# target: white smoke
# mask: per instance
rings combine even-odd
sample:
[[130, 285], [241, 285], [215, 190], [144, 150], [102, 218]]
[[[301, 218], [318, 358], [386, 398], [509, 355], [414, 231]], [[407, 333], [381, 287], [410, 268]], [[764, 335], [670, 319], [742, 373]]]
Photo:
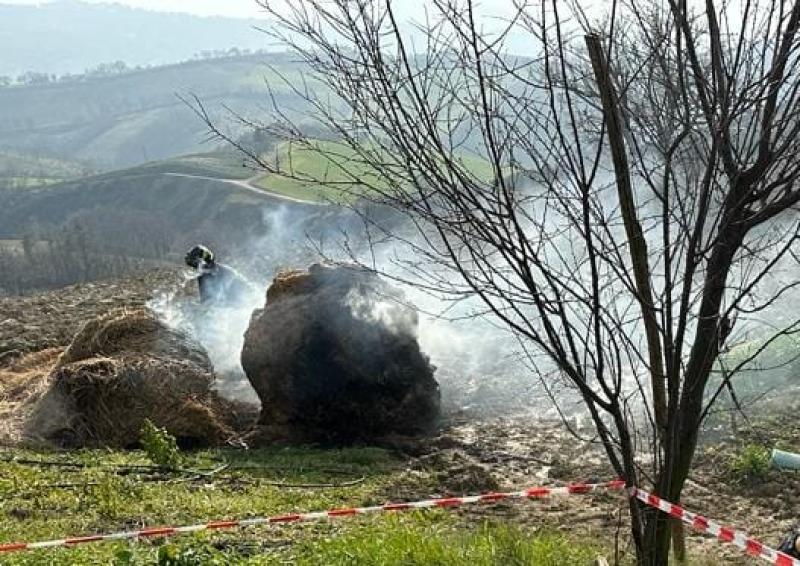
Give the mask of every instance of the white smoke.
[[[379, 272], [400, 275], [397, 264], [390, 258], [414, 253], [407, 247], [391, 242], [370, 246], [356, 233], [361, 224], [354, 214], [326, 207], [305, 208], [282, 204], [263, 211], [267, 231], [217, 260], [240, 269], [252, 283], [252, 289], [235, 298], [229, 306], [208, 306], [200, 303], [195, 287], [197, 274], [187, 271], [182, 288], [163, 292], [148, 305], [168, 326], [184, 332], [198, 341], [206, 349], [219, 377], [218, 390], [228, 398], [257, 403], [257, 398], [244, 373], [240, 361], [244, 339], [253, 311], [264, 306], [267, 288], [277, 273], [283, 269], [306, 269], [311, 264], [322, 260], [345, 261], [355, 258], [374, 265]], [[408, 285], [402, 285], [402, 298], [388, 297], [369, 302], [373, 310], [367, 315], [390, 325], [401, 324], [406, 328], [415, 326], [421, 348], [437, 369], [435, 376], [441, 385], [444, 404], [448, 409], [495, 413], [512, 410], [529, 410], [533, 406], [549, 406], [534, 373], [521, 362], [521, 352], [513, 336], [482, 317], [468, 316], [479, 309], [478, 300], [465, 300], [455, 309], [438, 297]], [[407, 309], [397, 307], [397, 299], [417, 309], [417, 320], [398, 319], [397, 313], [408, 313]], [[363, 310], [363, 299], [353, 295], [350, 299], [354, 310]]]
[[[258, 399], [241, 366], [241, 354], [244, 343], [244, 335], [249, 325], [253, 311], [264, 306], [267, 288], [277, 272], [288, 267], [305, 268], [318, 257], [310, 241], [314, 228], [313, 221], [327, 212], [322, 208], [303, 210], [295, 206], [281, 204], [263, 211], [265, 231], [227, 254], [217, 254], [217, 261], [241, 271], [250, 285], [235, 296], [226, 297], [225, 305], [202, 304], [199, 299], [197, 278], [201, 274], [187, 269], [184, 281], [174, 289], [161, 292], [147, 305], [170, 327], [183, 332], [198, 341], [206, 350], [218, 376], [217, 390], [227, 398], [258, 404]], [[315, 233], [318, 238], [325, 234]]]
[[187, 270], [184, 282], [175, 289], [162, 292], [154, 297], [148, 306], [169, 327], [182, 332], [198, 341], [206, 350], [218, 376], [216, 387], [221, 394], [231, 399], [252, 403], [258, 403], [258, 398], [249, 383], [241, 366], [240, 357], [246, 331], [252, 312], [263, 303], [263, 296], [253, 287], [234, 296], [223, 306], [201, 304], [196, 290], [198, 274]]

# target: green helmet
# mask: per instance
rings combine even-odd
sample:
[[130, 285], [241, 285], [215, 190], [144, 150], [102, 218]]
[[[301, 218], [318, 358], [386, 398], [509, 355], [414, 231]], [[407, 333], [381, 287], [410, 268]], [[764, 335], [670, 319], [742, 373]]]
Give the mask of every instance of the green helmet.
[[212, 265], [214, 262], [214, 254], [206, 247], [201, 245], [197, 245], [189, 250], [185, 257], [185, 261], [188, 266], [197, 269], [201, 264]]

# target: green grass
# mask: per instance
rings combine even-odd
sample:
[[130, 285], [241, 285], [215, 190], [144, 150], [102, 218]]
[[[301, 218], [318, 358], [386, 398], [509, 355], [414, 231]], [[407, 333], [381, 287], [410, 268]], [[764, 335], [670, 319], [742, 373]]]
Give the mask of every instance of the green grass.
[[458, 528], [450, 521], [433, 517], [427, 520], [408, 516], [394, 516], [375, 521], [355, 531], [333, 539], [316, 539], [300, 544], [297, 563], [306, 566], [317, 564], [382, 565], [424, 566], [469, 564], [475, 566], [499, 566], [528, 565], [547, 566], [592, 564], [598, 553], [592, 546], [576, 544], [564, 535], [549, 532], [531, 533], [519, 528], [495, 523], [485, 523], [476, 528]]
[[[360, 505], [376, 505], [398, 497], [399, 492], [413, 497], [440, 492], [435, 473], [407, 474], [405, 462], [386, 450], [374, 448], [329, 449], [280, 448], [252, 450], [214, 450], [183, 454], [185, 468], [210, 470], [225, 462], [230, 467], [214, 475], [187, 481], [185, 476], [170, 474], [158, 481], [146, 481], [148, 472], [122, 473], [115, 467], [148, 464], [143, 452], [85, 450], [66, 453], [40, 453], [22, 450], [0, 451], [0, 542], [31, 541], [132, 529], [148, 526], [193, 524], [218, 519], [241, 518]], [[534, 532], [512, 525], [480, 524], [452, 511], [433, 511], [341, 519], [328, 522], [268, 526], [226, 531], [207, 532], [151, 541], [98, 543], [66, 549], [44, 550], [3, 556], [3, 564], [19, 565], [50, 564], [404, 564], [586, 564], [596, 553], [594, 548], [578, 545], [561, 535]], [[12, 458], [82, 463], [87, 467], [74, 468], [14, 462]], [[356, 479], [355, 485], [331, 488], [288, 486], [292, 484], [340, 484]]]
[[[274, 153], [265, 157], [279, 169], [282, 173], [265, 175], [256, 181], [255, 185], [266, 190], [299, 199], [317, 201], [348, 202], [372, 190], [386, 190], [390, 185], [379, 173], [367, 163], [351, 148], [343, 143], [328, 141], [315, 141], [312, 147], [300, 147], [286, 143], [280, 144]], [[478, 156], [463, 155], [459, 157], [462, 166], [478, 179], [490, 180], [493, 174], [490, 163]]]
[[193, 154], [150, 163], [132, 169], [128, 171], [140, 171], [150, 173], [175, 173], [225, 179], [246, 179], [254, 176], [255, 172], [250, 168], [243, 166], [242, 158], [233, 152], [220, 151], [198, 154]]
[[[361, 503], [379, 502], [389, 476], [397, 473], [399, 462], [385, 451], [365, 448], [322, 451], [303, 450], [208, 451], [189, 455], [185, 465], [193, 469], [212, 469], [225, 460], [232, 466], [221, 476], [199, 481], [146, 481], [137, 474], [121, 475], [104, 466], [148, 463], [141, 452], [82, 451], [70, 454], [68, 458], [59, 454], [44, 455], [15, 451], [14, 455], [22, 458], [76, 461], [90, 465], [85, 470], [0, 462], [0, 541], [37, 540], [68, 535], [115, 531], [145, 525], [171, 525], [201, 522], [208, 520], [269, 515], [296, 510], [308, 511]], [[111, 543], [53, 552], [37, 552], [11, 557], [11, 564], [36, 564], [51, 558], [58, 563], [105, 563], [119, 550], [127, 547], [127, 543]], [[270, 483], [339, 483], [364, 477], [364, 481], [350, 487], [326, 489], [305, 489], [275, 486]], [[265, 532], [254, 529], [246, 532], [218, 535], [224, 540], [232, 537], [240, 542], [254, 544], [262, 538]]]
[[302, 89], [303, 81], [309, 88], [324, 89], [324, 85], [296, 66], [289, 64], [279, 65], [277, 69], [271, 69], [265, 64], [256, 64], [249, 70], [234, 78], [233, 84], [241, 88], [249, 88], [261, 90], [265, 93], [269, 90], [276, 94], [290, 95], [294, 93], [291, 85]]
[[11, 176], [7, 177], [0, 177], [0, 186], [12, 189], [22, 189], [57, 183], [63, 181], [63, 178], [49, 177], [28, 177]]
[[275, 153], [267, 158], [278, 166], [282, 174], [268, 174], [257, 180], [254, 185], [269, 191], [304, 200], [343, 202], [367, 190], [370, 186], [385, 188], [387, 184], [379, 178], [378, 174], [362, 161], [352, 149], [341, 143], [323, 141], [315, 142], [315, 148], [304, 148], [286, 143], [280, 144]]

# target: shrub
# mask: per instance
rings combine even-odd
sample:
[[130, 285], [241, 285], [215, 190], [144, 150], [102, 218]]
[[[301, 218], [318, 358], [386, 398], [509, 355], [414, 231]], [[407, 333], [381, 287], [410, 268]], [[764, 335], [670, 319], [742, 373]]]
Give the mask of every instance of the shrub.
[[166, 544], [158, 548], [157, 561], [158, 566], [223, 566], [226, 562], [219, 552], [210, 547], [203, 545], [197, 545], [185, 548], [172, 544]]
[[729, 470], [734, 479], [750, 483], [761, 481], [769, 470], [770, 464], [770, 452], [765, 448], [761, 446], [752, 444], [748, 444], [741, 449], [733, 458], [729, 466]]
[[176, 438], [164, 429], [156, 426], [148, 419], [145, 420], [140, 431], [140, 442], [149, 459], [156, 465], [166, 468], [175, 468], [180, 466], [182, 458], [177, 443]]

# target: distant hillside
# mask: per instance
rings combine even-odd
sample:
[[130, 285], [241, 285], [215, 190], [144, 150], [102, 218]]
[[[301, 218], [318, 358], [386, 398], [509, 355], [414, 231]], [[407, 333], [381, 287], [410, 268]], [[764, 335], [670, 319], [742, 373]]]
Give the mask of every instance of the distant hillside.
[[[350, 201], [369, 189], [351, 182], [353, 174], [367, 180], [371, 186], [382, 186], [380, 175], [360, 162], [353, 151], [343, 144], [319, 140], [316, 146], [319, 150], [291, 149], [287, 141], [276, 144], [269, 159], [278, 155], [282, 170], [307, 181], [294, 180], [282, 175], [255, 170], [245, 164], [240, 154], [231, 149], [187, 155], [148, 163], [127, 169], [56, 182], [56, 174], [67, 176], [77, 165], [50, 159], [34, 162], [41, 166], [52, 164], [53, 183], [39, 186], [24, 184], [0, 186], [0, 242], [56, 234], [67, 225], [77, 223], [124, 247], [126, 238], [138, 232], [146, 239], [151, 236], [163, 237], [168, 248], [178, 241], [181, 246], [195, 239], [213, 240], [224, 245], [240, 243], [258, 235], [266, 225], [263, 217], [266, 211], [281, 208], [302, 212], [301, 216], [319, 216], [338, 209], [331, 202]], [[489, 177], [489, 162], [465, 155], [463, 162], [475, 175]], [[329, 182], [332, 186], [313, 183], [311, 178]]]
[[262, 207], [276, 204], [275, 200], [232, 184], [216, 181], [212, 178], [231, 178], [236, 169], [232, 159], [227, 171], [222, 159], [210, 159], [208, 165], [199, 157], [149, 164], [133, 168], [40, 187], [8, 189], [0, 190], [0, 239], [20, 239], [34, 231], [50, 232], [77, 218], [85, 225], [102, 230], [139, 230], [165, 232], [165, 239], [171, 242], [178, 238], [188, 241], [206, 234], [222, 240], [218, 235], [225, 234], [225, 239], [236, 239], [249, 230], [261, 225]]
[[91, 173], [91, 169], [84, 164], [79, 162], [59, 159], [41, 155], [0, 152], [0, 188], [23, 188], [55, 183], [85, 176]]
[[[345, 202], [362, 196], [372, 188], [385, 190], [390, 186], [381, 177], [381, 173], [365, 162], [363, 158], [346, 144], [330, 140], [317, 140], [312, 148], [298, 147], [287, 142], [277, 143], [267, 157], [283, 174], [265, 174], [254, 180], [256, 186], [271, 192], [310, 201]], [[486, 160], [474, 155], [463, 153], [456, 157], [464, 167], [479, 179], [491, 180], [493, 173], [491, 164]]]
[[222, 105], [252, 116], [264, 117], [264, 107], [269, 105], [264, 79], [269, 79], [276, 91], [276, 100], [283, 108], [300, 110], [305, 106], [268, 68], [273, 65], [283, 77], [300, 82], [301, 68], [286, 54], [261, 54], [195, 61], [81, 81], [0, 88], [0, 151], [53, 155], [64, 159], [81, 161], [97, 169], [112, 170], [189, 153], [209, 150], [202, 143], [206, 137], [206, 128], [187, 106], [177, 98], [176, 93], [195, 93], [201, 98], [214, 118], [221, 120], [229, 116]]
[[[241, 157], [233, 149], [208, 153], [187, 155], [116, 171], [39, 186], [23, 185], [0, 187], [0, 242], [56, 233], [70, 222], [80, 221], [87, 229], [97, 229], [123, 244], [123, 239], [116, 232], [128, 230], [133, 233], [144, 227], [154, 235], [162, 233], [170, 246], [178, 239], [180, 246], [195, 239], [212, 240], [224, 245], [242, 242], [257, 235], [265, 227], [264, 211], [281, 208], [316, 216], [334, 208], [320, 205], [328, 198], [337, 198], [333, 190], [303, 185], [302, 191], [281, 177], [256, 171], [244, 165]], [[306, 152], [295, 165], [295, 173], [308, 177], [332, 162], [321, 153]], [[277, 151], [285, 154], [287, 145], [279, 143]], [[60, 172], [66, 175], [69, 164], [63, 163]], [[62, 163], [55, 160], [43, 160], [42, 163]], [[320, 142], [331, 146], [332, 142]]]
[[188, 59], [197, 53], [234, 47], [256, 49], [268, 47], [268, 38], [253, 28], [258, 23], [253, 20], [213, 17], [198, 17], [186, 14], [175, 14], [134, 9], [116, 4], [86, 4], [72, 0], [61, 1], [35, 6], [0, 4], [0, 75], [16, 76], [28, 71], [56, 74], [79, 73], [98, 64], [121, 60], [131, 66], [162, 64]]
[[274, 196], [245, 182], [254, 175], [234, 153], [218, 152], [188, 156], [99, 175], [37, 187], [0, 188], [0, 261], [6, 268], [0, 271], [0, 293], [45, 288], [125, 273], [150, 265], [181, 265], [183, 255], [191, 244], [203, 242], [221, 253], [222, 257], [238, 257], [241, 264], [303, 265], [308, 259], [305, 248], [308, 238], [325, 241], [352, 222], [357, 226], [357, 218], [349, 216], [346, 210], [303, 203], [280, 195]]
[[[322, 179], [335, 184], [335, 188], [250, 169], [239, 154], [230, 149], [178, 157], [112, 172], [57, 182], [55, 175], [76, 175], [75, 164], [44, 158], [29, 162], [43, 170], [50, 168], [51, 184], [34, 186], [30, 183], [0, 185], [0, 265], [0, 294], [23, 292], [124, 274], [154, 265], [180, 265], [186, 249], [194, 243], [203, 242], [241, 266], [252, 266], [255, 273], [264, 273], [265, 266], [300, 266], [317, 257], [308, 245], [339, 240], [344, 232], [352, 238], [347, 244], [354, 247], [363, 228], [362, 219], [347, 207], [332, 206], [323, 201], [347, 201], [358, 206], [355, 195], [369, 189], [352, 183], [347, 171], [367, 178], [372, 186], [380, 185], [382, 178], [357, 161], [355, 153], [337, 142], [319, 140], [316, 151], [298, 149], [290, 151], [286, 142], [273, 145], [269, 154], [280, 161], [282, 169], [304, 179]], [[372, 218], [389, 226], [400, 219], [389, 210], [371, 207]], [[463, 162], [479, 176], [488, 170], [487, 162], [464, 156]]]

